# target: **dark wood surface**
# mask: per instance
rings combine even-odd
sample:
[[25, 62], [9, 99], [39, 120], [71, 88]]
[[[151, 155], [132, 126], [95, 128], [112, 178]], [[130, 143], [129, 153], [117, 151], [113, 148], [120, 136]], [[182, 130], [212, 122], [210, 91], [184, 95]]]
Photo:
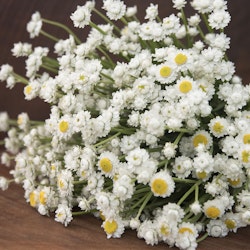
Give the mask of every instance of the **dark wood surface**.
[[[41, 216], [38, 212], [27, 204], [23, 197], [23, 189], [19, 186], [13, 183], [7, 191], [0, 191], [0, 250], [29, 250], [33, 249], [40, 250], [61, 250], [78, 249], [95, 250], [99, 249], [106, 250], [113, 250], [117, 249], [132, 250], [150, 249], [155, 250], [165, 250], [170, 249], [175, 250], [178, 248], [170, 248], [165, 244], [161, 244], [154, 246], [149, 246], [142, 240], [137, 238], [135, 231], [130, 230], [126, 230], [121, 239], [107, 239], [106, 235], [101, 227], [101, 221], [93, 216], [87, 215], [79, 217], [75, 217], [69, 226], [65, 227], [61, 224], [54, 221], [54, 217]], [[238, 229], [237, 234], [231, 232], [226, 238], [208, 238], [199, 244], [197, 250], [250, 250], [250, 227]], [[1, 173], [8, 177], [8, 169], [1, 165]]]
[[[14, 250], [45, 249], [113, 249], [169, 249], [164, 243], [153, 247], [145, 245], [144, 241], [137, 238], [135, 231], [127, 230], [121, 239], [106, 239], [106, 236], [101, 227], [101, 222], [92, 216], [84, 216], [75, 218], [71, 224], [66, 228], [59, 223], [55, 222], [53, 217], [45, 217], [40, 215], [24, 201], [22, 187], [14, 184], [6, 192], [0, 191], [0, 249]], [[56, 0], [45, 1], [35, 0], [0, 0], [0, 46], [1, 50], [0, 65], [4, 63], [9, 63], [13, 65], [17, 68], [19, 73], [24, 72], [20, 65], [20, 61], [11, 57], [10, 49], [12, 48], [14, 42], [23, 41], [30, 41], [26, 29], [26, 24], [29, 20], [31, 15], [34, 11], [39, 10], [43, 17], [63, 22], [72, 26], [71, 22], [69, 18], [70, 13], [76, 9], [77, 4], [83, 4], [83, 0], [66, 1]], [[230, 59], [235, 62], [237, 74], [241, 76], [246, 84], [250, 81], [250, 33], [250, 24], [248, 4], [250, 0], [243, 0], [239, 1], [228, 1], [232, 20], [226, 33], [231, 37], [231, 48], [229, 52]], [[3, 82], [0, 85], [0, 111], [7, 110], [13, 118], [22, 111], [28, 111], [33, 119], [45, 119], [48, 115], [48, 106], [37, 100], [32, 103], [23, 101], [22, 86], [16, 86], [12, 91], [5, 89]], [[250, 227], [238, 229], [238, 234], [231, 233], [227, 238], [208, 238], [199, 245], [198, 249], [207, 250], [246, 250], [250, 249]], [[129, 0], [124, 1], [130, 5], [138, 4], [141, 10], [151, 2], [160, 3], [162, 14], [169, 15], [171, 11], [171, 1], [164, 1], [163, 5], [161, 0], [153, 1], [142, 1]], [[8, 169], [0, 165], [0, 175], [8, 176]], [[40, 41], [45, 45], [47, 41], [35, 39], [33, 42], [38, 45]], [[100, 4], [101, 0], [96, 2]]]

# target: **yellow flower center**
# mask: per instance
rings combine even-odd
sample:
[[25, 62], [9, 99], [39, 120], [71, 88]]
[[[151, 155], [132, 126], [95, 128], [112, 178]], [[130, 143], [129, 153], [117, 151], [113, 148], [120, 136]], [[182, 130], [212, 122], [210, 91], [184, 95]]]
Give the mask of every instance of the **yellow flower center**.
[[219, 208], [214, 206], [210, 206], [212, 207], [208, 207], [205, 212], [206, 216], [209, 218], [215, 219], [220, 216], [220, 212], [221, 213]]
[[231, 186], [237, 186], [241, 183], [241, 179], [240, 178], [233, 180], [229, 178], [228, 181], [229, 182]]
[[169, 235], [170, 231], [169, 227], [168, 227], [164, 225], [162, 225], [160, 229], [160, 233], [165, 236]]
[[196, 172], [197, 178], [201, 179], [205, 179], [207, 177], [207, 173], [204, 171], [200, 171], [202, 172]]
[[81, 174], [82, 177], [85, 177], [86, 175], [86, 171], [82, 171]]
[[213, 126], [213, 131], [217, 133], [222, 133], [224, 129], [224, 127], [220, 122], [216, 122]]
[[155, 179], [152, 183], [151, 189], [154, 194], [163, 195], [167, 192], [168, 188], [168, 185], [165, 180], [161, 179]]
[[79, 76], [79, 80], [84, 81], [85, 80], [85, 76], [82, 74]]
[[24, 90], [25, 94], [28, 95], [32, 92], [32, 88], [31, 85], [27, 85]]
[[250, 152], [246, 150], [243, 150], [242, 153], [242, 161], [245, 163], [249, 163]]
[[99, 166], [100, 164], [100, 167], [102, 170], [103, 171], [106, 173], [108, 173], [112, 171], [113, 167], [112, 163], [109, 158], [105, 158], [107, 157], [100, 159]]
[[225, 222], [226, 225], [228, 229], [234, 229], [236, 226], [236, 222], [234, 220], [230, 219], [226, 219]]
[[167, 66], [163, 66], [160, 70], [160, 75], [165, 78], [170, 76], [172, 72], [172, 69], [171, 68]]
[[243, 138], [244, 145], [245, 144], [250, 144], [250, 134], [245, 134]]
[[51, 171], [55, 171], [56, 170], [56, 166], [55, 165], [51, 165], [50, 169], [51, 167]]
[[22, 116], [18, 116], [17, 123], [19, 125], [21, 125], [23, 123], [23, 119]]
[[179, 88], [180, 92], [184, 93], [185, 94], [192, 90], [192, 83], [189, 81], [183, 80], [185, 81], [183, 81], [179, 84]]
[[115, 233], [118, 227], [118, 225], [116, 221], [114, 220], [110, 221], [106, 221], [104, 224], [104, 229], [107, 234], [111, 234]]
[[45, 191], [44, 193], [44, 191], [40, 191], [39, 196], [39, 202], [43, 205], [47, 204], [46, 203]]
[[201, 134], [197, 134], [195, 137], [194, 135], [193, 142], [194, 147], [196, 147], [200, 144], [202, 144], [207, 145], [208, 141], [207, 137], [205, 135]]
[[63, 180], [59, 179], [58, 181], [58, 185], [60, 189], [63, 189], [65, 185]]
[[180, 53], [176, 55], [175, 59], [174, 59], [177, 65], [181, 65], [186, 63], [187, 61], [187, 56], [181, 53]]
[[30, 205], [33, 207], [35, 207], [37, 203], [36, 195], [35, 192], [31, 192], [29, 196]]
[[67, 132], [67, 131], [69, 128], [69, 123], [66, 121], [61, 121], [59, 124], [59, 130], [63, 133]]
[[182, 234], [186, 232], [191, 233], [189, 234], [194, 234], [193, 230], [191, 228], [187, 227], [182, 227], [177, 231], [181, 234]]

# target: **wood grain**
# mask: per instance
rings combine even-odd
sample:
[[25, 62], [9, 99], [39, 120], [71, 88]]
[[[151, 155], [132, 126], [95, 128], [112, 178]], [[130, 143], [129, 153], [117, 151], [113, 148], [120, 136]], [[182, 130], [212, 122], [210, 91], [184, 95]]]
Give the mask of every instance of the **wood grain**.
[[[66, 228], [62, 225], [54, 221], [53, 217], [45, 217], [40, 215], [24, 201], [22, 187], [14, 184], [10, 187], [8, 191], [0, 191], [0, 249], [9, 250], [50, 249], [54, 250], [73, 249], [129, 249], [133, 250], [142, 249], [169, 249], [164, 243], [153, 247], [146, 245], [144, 241], [137, 238], [135, 231], [127, 230], [121, 239], [113, 239], [107, 240], [106, 236], [101, 227], [101, 221], [91, 216], [84, 216], [75, 218], [71, 224]], [[0, 58], [0, 65], [4, 63], [9, 63], [15, 67], [19, 73], [24, 73], [22, 65], [23, 61], [12, 58], [10, 51], [14, 42], [23, 41], [27, 41], [31, 42], [25, 29], [31, 15], [34, 11], [39, 10], [43, 17], [52, 19], [73, 26], [69, 18], [70, 13], [75, 10], [77, 5], [84, 4], [83, 0], [66, 1], [56, 0], [45, 1], [35, 0], [24, 0], [20, 1], [14, 0], [0, 0], [0, 27], [1, 31], [0, 40], [1, 55]], [[250, 26], [249, 9], [243, 6], [248, 6], [248, 0], [242, 0], [240, 1], [228, 1], [230, 12], [232, 16], [232, 21], [227, 30], [227, 34], [231, 37], [231, 48], [229, 52], [230, 59], [235, 62], [237, 74], [241, 76], [246, 83], [250, 82], [250, 37], [249, 32]], [[43, 119], [47, 117], [49, 110], [47, 105], [38, 100], [33, 101], [32, 104], [23, 99], [23, 87], [19, 85], [12, 90], [7, 90], [2, 83], [0, 86], [0, 111], [7, 110], [13, 118], [22, 111], [28, 111], [33, 119]], [[250, 249], [250, 226], [239, 230], [237, 234], [231, 233], [227, 238], [209, 238], [201, 243], [198, 248], [202, 250], [246, 250]], [[150, 2], [159, 3], [161, 14], [168, 16], [171, 12], [171, 1], [144, 1], [126, 0], [125, 2], [131, 6], [138, 4], [140, 9], [144, 9]], [[38, 39], [31, 41], [36, 45], [41, 44], [52, 48], [52, 44], [45, 39]], [[0, 175], [8, 176], [8, 169], [0, 165]], [[84, 31], [77, 31], [78, 34], [85, 35]], [[141, 18], [146, 13], [140, 12]], [[101, 1], [96, 1], [99, 6]]]
[[[41, 216], [38, 212], [27, 204], [23, 196], [23, 188], [13, 183], [7, 191], [0, 191], [0, 249], [9, 250], [29, 250], [33, 249], [42, 250], [58, 250], [79, 249], [98, 250], [96, 249], [109, 250], [121, 249], [132, 250], [148, 249], [157, 250], [170, 249], [175, 250], [178, 248], [170, 248], [164, 243], [154, 246], [149, 246], [142, 240], [137, 238], [135, 231], [130, 230], [126, 230], [121, 239], [107, 239], [106, 235], [101, 227], [101, 221], [93, 216], [87, 215], [79, 217], [75, 217], [73, 221], [66, 227], [59, 223], [54, 221], [54, 217]], [[246, 250], [250, 249], [250, 227], [239, 229], [237, 234], [231, 232], [226, 238], [208, 238], [199, 244], [197, 250]], [[0, 166], [0, 173], [5, 176], [9, 176], [7, 167]]]

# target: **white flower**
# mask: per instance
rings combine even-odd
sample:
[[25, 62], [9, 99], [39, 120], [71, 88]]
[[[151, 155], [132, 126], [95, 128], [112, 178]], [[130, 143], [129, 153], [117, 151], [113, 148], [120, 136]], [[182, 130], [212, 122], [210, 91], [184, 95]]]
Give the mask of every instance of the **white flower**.
[[58, 207], [55, 212], [56, 214], [55, 221], [62, 223], [66, 227], [72, 220], [73, 219], [71, 210], [68, 206], [63, 204], [59, 204]]
[[184, 8], [187, 2], [186, 0], [172, 0], [173, 4], [174, 4], [173, 7], [179, 10], [180, 9]]
[[220, 218], [225, 212], [225, 205], [222, 201], [222, 200], [218, 198], [214, 198], [216, 199], [206, 201], [203, 206], [203, 210], [205, 215], [209, 218], [214, 219]]
[[7, 132], [7, 131], [9, 127], [9, 117], [7, 112], [0, 112], [0, 131], [3, 132]]
[[11, 51], [12, 51], [13, 56], [17, 57], [28, 56], [31, 52], [32, 54], [32, 45], [28, 43], [17, 42], [19, 43], [15, 43], [14, 46]]
[[75, 27], [83, 28], [90, 23], [91, 12], [94, 7], [95, 3], [88, 0], [84, 6], [77, 6], [77, 7], [76, 11], [72, 13], [70, 17], [73, 22]]
[[107, 16], [112, 20], [117, 20], [124, 16], [126, 12], [126, 7], [124, 3], [122, 1], [118, 0], [104, 0], [103, 3], [103, 10], [104, 8], [107, 12]]
[[151, 5], [146, 8], [146, 14], [145, 19], [148, 19], [152, 21], [153, 20], [157, 17], [158, 13], [158, 6], [157, 4], [155, 5], [151, 3], [149, 4]]
[[137, 11], [137, 6], [132, 6], [134, 7], [127, 7], [126, 13], [126, 17], [131, 17], [135, 15], [136, 15]]
[[29, 32], [30, 36], [30, 38], [33, 38], [39, 35], [40, 32], [42, 27], [42, 21], [40, 13], [38, 11], [36, 12], [32, 15], [30, 22], [27, 25], [27, 31]]
[[215, 10], [209, 15], [208, 19], [209, 25], [213, 28], [217, 30], [222, 29], [224, 29], [229, 23], [231, 19], [231, 17], [228, 11], [222, 10]]
[[102, 224], [102, 228], [103, 228], [107, 235], [107, 238], [120, 238], [124, 231], [125, 230], [124, 223], [120, 217], [116, 216], [115, 218], [109, 218], [105, 220]]
[[228, 233], [229, 230], [228, 229], [225, 224], [224, 224], [222, 220], [210, 220], [208, 224], [207, 223], [207, 228], [206, 230], [209, 236], [216, 237], [225, 237]]
[[167, 171], [160, 171], [153, 175], [151, 180], [150, 183], [151, 191], [153, 192], [154, 196], [159, 196], [164, 198], [170, 196], [172, 192], [173, 192], [175, 188], [175, 184], [172, 178]]
[[158, 243], [158, 239], [157, 234], [156, 227], [155, 223], [149, 220], [144, 220], [140, 225], [137, 231], [137, 234], [138, 238], [143, 238], [145, 240], [147, 244], [154, 245]]
[[1, 176], [0, 177], [0, 189], [4, 190], [3, 191], [8, 189], [9, 183], [9, 182], [5, 177]]

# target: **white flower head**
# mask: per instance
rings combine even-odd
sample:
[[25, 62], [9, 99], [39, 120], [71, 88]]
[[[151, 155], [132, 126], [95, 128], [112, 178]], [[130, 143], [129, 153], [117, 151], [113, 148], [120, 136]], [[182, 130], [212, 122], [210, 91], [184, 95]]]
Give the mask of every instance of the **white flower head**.
[[76, 11], [72, 13], [70, 17], [73, 22], [75, 27], [83, 28], [87, 25], [89, 24], [91, 16], [91, 12], [94, 7], [95, 3], [92, 1], [87, 1], [85, 5], [83, 6], [77, 6], [77, 7]]
[[56, 214], [55, 221], [59, 222], [63, 224], [64, 224], [65, 227], [71, 222], [73, 218], [72, 215], [71, 208], [64, 204], [59, 204], [58, 207], [55, 212]]
[[30, 22], [27, 25], [27, 31], [29, 32], [30, 36], [30, 38], [33, 38], [39, 35], [40, 32], [42, 27], [42, 21], [40, 13], [37, 11], [33, 14], [32, 14]]
[[170, 196], [172, 192], [173, 192], [175, 188], [175, 184], [172, 178], [167, 171], [160, 171], [153, 175], [153, 176], [150, 182], [151, 191], [153, 192], [154, 196], [159, 196], [164, 198]]
[[104, 0], [103, 3], [103, 10], [104, 8], [107, 12], [107, 16], [112, 20], [117, 20], [121, 18], [125, 15], [126, 11], [126, 5], [122, 2], [124, 1], [116, 0]]

